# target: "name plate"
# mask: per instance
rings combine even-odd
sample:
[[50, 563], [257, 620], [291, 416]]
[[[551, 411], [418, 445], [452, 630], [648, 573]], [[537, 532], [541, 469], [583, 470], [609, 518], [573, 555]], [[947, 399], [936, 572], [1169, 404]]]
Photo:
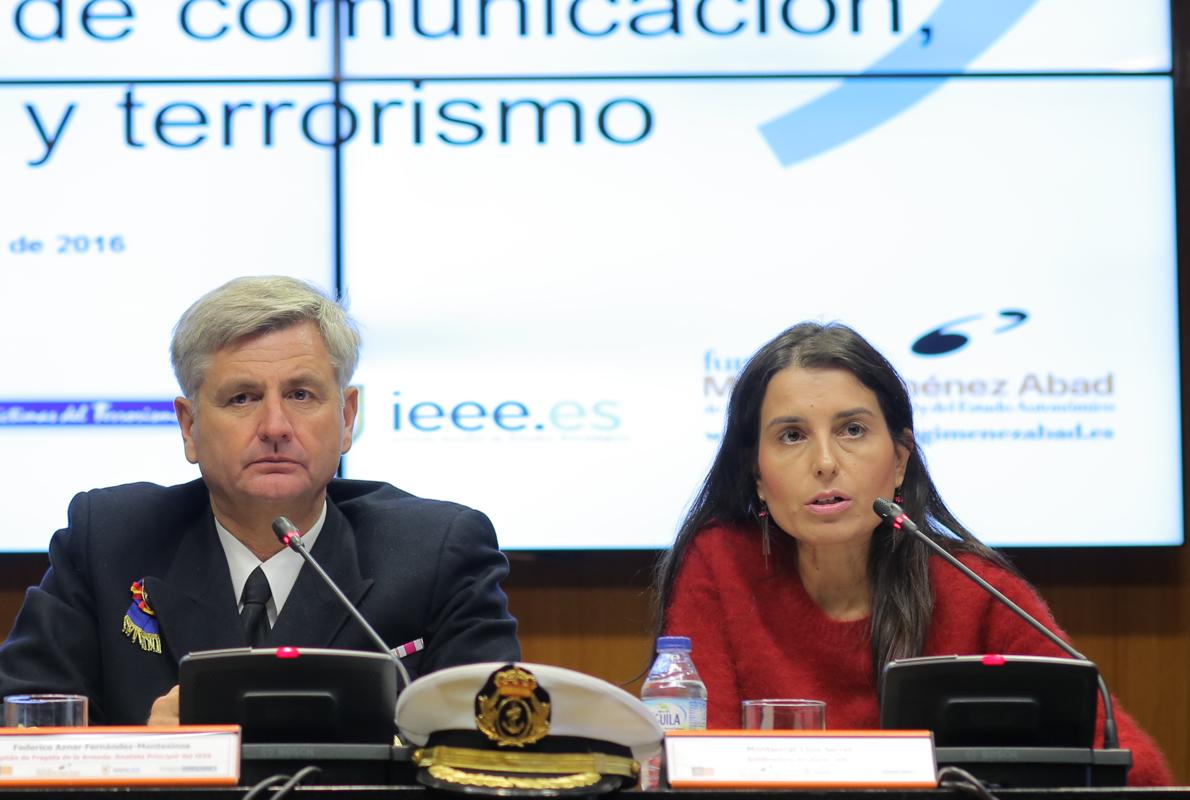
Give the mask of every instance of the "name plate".
[[724, 787], [757, 788], [933, 788], [937, 786], [933, 741], [931, 731], [841, 730], [767, 731], [747, 730], [666, 731], [665, 746], [668, 781], [673, 788], [717, 788]]
[[95, 786], [234, 785], [238, 783], [240, 762], [240, 729], [234, 726], [225, 726], [30, 728], [0, 728], [0, 786]]

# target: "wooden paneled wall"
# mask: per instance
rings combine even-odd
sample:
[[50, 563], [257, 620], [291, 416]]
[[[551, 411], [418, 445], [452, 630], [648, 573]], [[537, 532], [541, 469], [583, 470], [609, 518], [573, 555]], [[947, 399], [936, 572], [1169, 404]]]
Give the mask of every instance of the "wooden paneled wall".
[[[1099, 664], [1114, 692], [1163, 747], [1181, 784], [1190, 783], [1190, 549], [1023, 552], [1013, 559], [1039, 588], [1078, 647]], [[636, 692], [652, 653], [649, 580], [654, 554], [644, 553], [559, 553], [536, 555], [514, 554], [512, 575], [506, 586], [514, 614], [519, 618], [525, 660], [561, 665], [587, 672]], [[7, 556], [0, 559], [0, 625], [6, 631], [22, 600], [24, 587], [37, 581], [45, 566], [45, 556]]]

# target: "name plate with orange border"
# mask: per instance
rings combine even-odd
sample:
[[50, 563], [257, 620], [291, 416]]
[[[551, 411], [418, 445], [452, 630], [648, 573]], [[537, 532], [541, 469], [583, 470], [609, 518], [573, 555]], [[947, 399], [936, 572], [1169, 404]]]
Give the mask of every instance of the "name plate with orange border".
[[711, 730], [703, 731], [666, 731], [665, 746], [668, 781], [673, 788], [841, 788], [934, 788], [937, 784], [933, 740], [931, 731], [851, 730], [806, 730], [774, 731], [742, 730]]
[[234, 785], [238, 783], [240, 764], [240, 728], [234, 725], [197, 725], [170, 727], [123, 726], [19, 728], [0, 728], [0, 786], [131, 786]]

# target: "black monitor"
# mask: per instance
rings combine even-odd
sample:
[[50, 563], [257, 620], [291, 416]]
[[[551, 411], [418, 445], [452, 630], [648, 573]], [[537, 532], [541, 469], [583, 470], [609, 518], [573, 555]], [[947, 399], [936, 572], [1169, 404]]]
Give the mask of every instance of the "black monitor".
[[1081, 660], [1029, 656], [971, 655], [904, 659], [891, 661], [884, 670], [881, 704], [881, 727], [889, 729], [927, 729], [933, 731], [936, 747], [1010, 747], [1089, 748], [1093, 746], [1098, 694], [1098, 670], [1092, 662]]
[[193, 652], [180, 661], [180, 723], [185, 724], [240, 724], [245, 743], [370, 743], [392, 745], [395, 732], [394, 715], [397, 696], [397, 678], [392, 659], [380, 653], [310, 648], [284, 647], [260, 649], [247, 648]]

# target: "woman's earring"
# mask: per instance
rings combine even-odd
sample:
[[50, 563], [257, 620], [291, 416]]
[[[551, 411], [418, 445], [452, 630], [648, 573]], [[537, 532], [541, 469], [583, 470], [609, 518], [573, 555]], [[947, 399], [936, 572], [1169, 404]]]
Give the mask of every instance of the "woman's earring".
[[898, 505], [903, 505], [904, 501], [901, 492], [901, 487], [897, 486], [894, 490], [894, 495], [893, 502]]
[[769, 557], [771, 552], [771, 548], [769, 530], [769, 513], [766, 505], [762, 500], [760, 509], [758, 513], [761, 529], [761, 546], [766, 572], [769, 568]]

